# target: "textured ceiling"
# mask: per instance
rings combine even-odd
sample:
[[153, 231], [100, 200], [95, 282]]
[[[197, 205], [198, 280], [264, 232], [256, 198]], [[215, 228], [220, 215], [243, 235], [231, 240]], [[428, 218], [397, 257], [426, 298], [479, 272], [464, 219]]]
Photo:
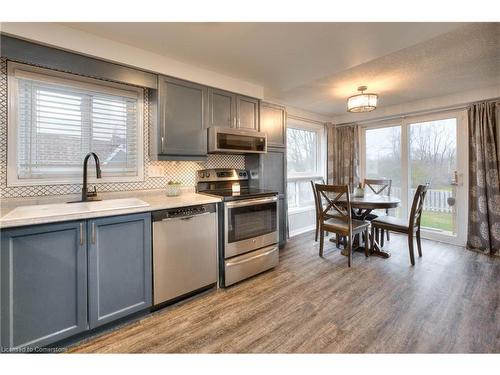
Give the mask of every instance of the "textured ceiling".
[[370, 91], [380, 93], [380, 107], [487, 86], [500, 84], [500, 24], [414, 23], [66, 23], [65, 25], [160, 54], [200, 67], [259, 84], [265, 87], [267, 97], [310, 111], [327, 115], [345, 114], [345, 99], [354, 93], [359, 85], [367, 85]]
[[387, 106], [456, 93], [479, 88], [500, 85], [500, 24], [472, 24], [432, 39], [370, 61], [349, 69], [298, 87], [277, 93], [276, 97], [280, 97], [289, 104], [299, 106], [321, 113], [336, 115], [346, 113], [346, 98], [354, 93], [358, 85], [368, 85], [368, 91], [379, 93], [379, 107]]

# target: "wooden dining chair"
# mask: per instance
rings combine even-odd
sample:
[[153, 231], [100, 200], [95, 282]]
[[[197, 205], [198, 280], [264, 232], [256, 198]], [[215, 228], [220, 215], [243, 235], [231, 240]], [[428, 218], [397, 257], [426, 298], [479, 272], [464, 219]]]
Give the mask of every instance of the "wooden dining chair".
[[[429, 184], [424, 185], [419, 185], [415, 193], [410, 214], [408, 221], [390, 216], [384, 216], [374, 219], [371, 223], [372, 227], [371, 232], [373, 240], [375, 234], [375, 230], [380, 229], [390, 230], [396, 232], [407, 234], [408, 238], [408, 244], [411, 264], [415, 266], [415, 261], [413, 239], [415, 234], [419, 257], [422, 257], [421, 240], [420, 232], [421, 226], [421, 218], [424, 204], [425, 196], [428, 190]], [[372, 249], [374, 246], [373, 241], [372, 243]]]
[[[389, 196], [391, 193], [392, 179], [364, 179], [363, 188], [368, 187], [375, 195], [379, 195], [383, 194]], [[380, 238], [378, 231], [375, 233], [380, 242], [382, 247], [384, 244], [384, 232], [386, 233], [386, 237], [389, 242], [390, 238], [389, 230], [386, 231], [382, 229], [380, 231]], [[371, 213], [365, 218], [370, 221], [371, 221], [379, 216], [375, 214]], [[385, 210], [387, 217], [389, 212], [389, 208]]]
[[321, 211], [320, 204], [315, 185], [315, 183], [312, 179], [310, 182], [311, 185], [314, 198], [315, 208], [315, 242], [319, 241], [318, 240], [318, 238], [320, 223], [320, 215]]
[[319, 255], [323, 257], [324, 237], [324, 231], [332, 232], [345, 238], [345, 246], [348, 256], [348, 266], [351, 267], [352, 255], [352, 250], [353, 236], [357, 234], [365, 232], [365, 254], [368, 258], [369, 253], [368, 234], [369, 222], [352, 219], [351, 212], [351, 205], [348, 185], [328, 185], [316, 184], [316, 191], [318, 196], [321, 209], [320, 214], [320, 242]]
[[[314, 198], [315, 208], [315, 216], [316, 220], [315, 225], [315, 242], [319, 241], [318, 240], [319, 229], [320, 225], [321, 203], [316, 190], [315, 183], [313, 180], [310, 180], [311, 185]], [[324, 180], [322, 178], [321, 183], [324, 184]]]

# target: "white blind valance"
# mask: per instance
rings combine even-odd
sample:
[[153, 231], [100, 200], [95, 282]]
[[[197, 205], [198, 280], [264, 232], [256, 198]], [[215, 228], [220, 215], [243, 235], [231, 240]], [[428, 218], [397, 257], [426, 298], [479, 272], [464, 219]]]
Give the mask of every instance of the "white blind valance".
[[82, 172], [82, 160], [89, 151], [95, 152], [100, 158], [103, 177], [137, 177], [139, 172], [139, 146], [140, 116], [142, 96], [136, 88], [129, 91], [102, 84], [89, 83], [89, 80], [79, 81], [77, 75], [75, 80], [15, 69], [14, 77], [17, 93], [16, 97], [17, 163], [17, 176], [19, 180], [42, 179], [57, 179], [80, 176]]

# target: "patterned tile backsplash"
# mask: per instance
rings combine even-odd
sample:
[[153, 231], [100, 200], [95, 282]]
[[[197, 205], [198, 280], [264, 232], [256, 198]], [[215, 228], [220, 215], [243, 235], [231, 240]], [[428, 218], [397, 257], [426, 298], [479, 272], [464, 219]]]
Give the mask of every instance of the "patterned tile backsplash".
[[[235, 168], [244, 169], [245, 165], [244, 155], [209, 155], [206, 162], [172, 161], [154, 161], [149, 159], [150, 139], [149, 92], [146, 92], [144, 110], [144, 124], [148, 124], [144, 129], [144, 181], [126, 183], [105, 183], [97, 184], [98, 191], [126, 191], [135, 190], [158, 189], [165, 187], [169, 180], [177, 180], [187, 187], [195, 186], [195, 174], [197, 170], [208, 168]], [[81, 193], [81, 184], [25, 186], [8, 187], [7, 182], [7, 64], [6, 58], [0, 58], [0, 197], [5, 198], [14, 198], [72, 194]], [[161, 168], [163, 177], [148, 177], [149, 166], [155, 166]]]

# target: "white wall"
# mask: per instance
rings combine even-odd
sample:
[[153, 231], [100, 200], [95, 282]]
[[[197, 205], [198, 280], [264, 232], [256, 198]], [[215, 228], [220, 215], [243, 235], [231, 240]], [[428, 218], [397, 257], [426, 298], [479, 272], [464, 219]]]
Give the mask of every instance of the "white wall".
[[3, 33], [29, 40], [98, 58], [183, 79], [258, 98], [264, 98], [264, 87], [239, 79], [197, 67], [148, 51], [68, 27], [60, 24], [50, 23], [15, 23], [7, 22], [0, 24], [0, 29]]
[[324, 115], [304, 110], [296, 107], [290, 106], [285, 103], [281, 101], [271, 97], [265, 96], [264, 100], [286, 107], [287, 115], [292, 116], [303, 119], [310, 120], [314, 122], [327, 123], [331, 122], [331, 116]]
[[288, 216], [289, 222], [289, 228], [290, 238], [295, 236], [315, 229], [316, 216], [314, 207], [306, 210], [296, 211], [291, 211]]

